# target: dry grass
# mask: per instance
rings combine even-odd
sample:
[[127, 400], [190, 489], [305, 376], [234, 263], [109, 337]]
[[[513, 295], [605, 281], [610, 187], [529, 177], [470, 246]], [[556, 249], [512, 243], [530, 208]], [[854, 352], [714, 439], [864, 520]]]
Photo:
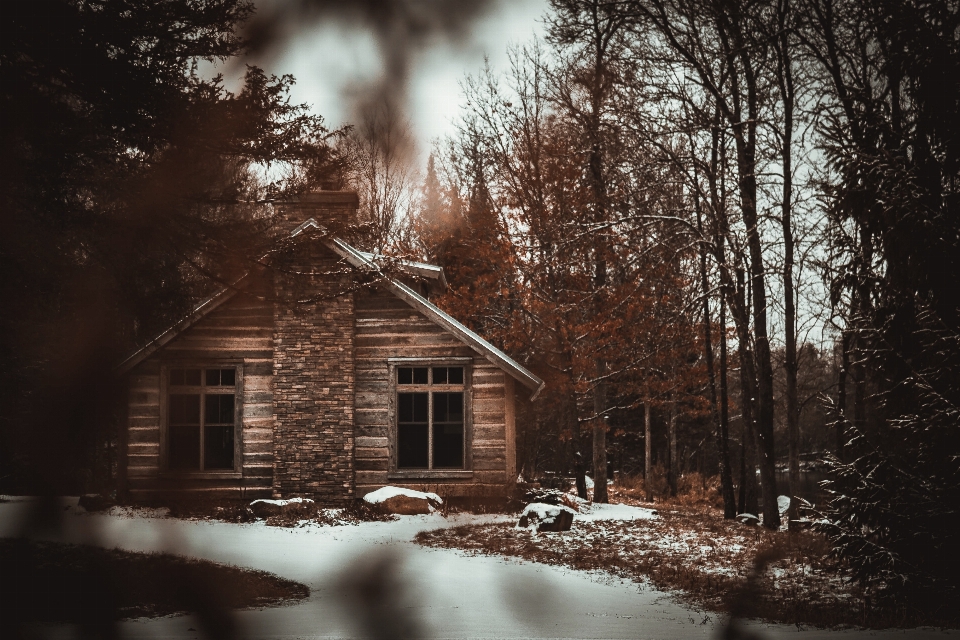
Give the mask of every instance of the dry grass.
[[829, 556], [824, 538], [810, 532], [775, 532], [724, 520], [718, 510], [703, 506], [666, 508], [659, 504], [661, 518], [653, 520], [584, 522], [575, 520], [571, 532], [535, 534], [508, 524], [470, 525], [418, 534], [416, 541], [427, 546], [456, 548], [475, 553], [521, 557], [528, 560], [584, 570], [602, 570], [622, 578], [651, 583], [661, 589], [675, 591], [683, 601], [705, 610], [792, 624], [825, 627], [848, 625], [876, 627], [956, 624], [955, 613], [946, 614], [954, 620], [884, 607], [870, 607], [869, 600], [855, 585], [841, 579], [840, 568]]

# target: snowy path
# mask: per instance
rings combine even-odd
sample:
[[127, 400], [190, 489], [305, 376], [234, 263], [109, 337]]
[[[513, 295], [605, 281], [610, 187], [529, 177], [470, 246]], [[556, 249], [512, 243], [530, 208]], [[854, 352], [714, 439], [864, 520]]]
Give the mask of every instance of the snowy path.
[[[141, 517], [76, 514], [73, 508], [65, 511], [64, 526], [57, 539], [139, 551], [167, 551], [269, 571], [310, 585], [311, 598], [296, 605], [237, 613], [245, 638], [311, 638], [356, 637], [359, 631], [352, 623], [351, 609], [340, 595], [342, 581], [385, 554], [401, 559], [396, 578], [403, 585], [401, 609], [420, 619], [424, 636], [442, 638], [715, 638], [717, 617], [702, 625], [704, 615], [675, 603], [668, 595], [653, 589], [592, 574], [509, 559], [465, 556], [455, 551], [423, 548], [410, 542], [417, 531], [491, 519], [479, 516], [403, 516], [400, 521], [336, 527], [273, 528], [260, 523], [236, 524]], [[795, 627], [755, 624], [763, 638], [942, 638], [960, 635], [933, 630], [868, 632], [806, 630], [798, 634]], [[125, 638], [198, 638], [192, 618], [182, 616], [122, 622], [121, 632]], [[0, 537], [16, 535], [27, 502], [0, 503]], [[51, 629], [54, 637], [74, 637], [70, 627]]]

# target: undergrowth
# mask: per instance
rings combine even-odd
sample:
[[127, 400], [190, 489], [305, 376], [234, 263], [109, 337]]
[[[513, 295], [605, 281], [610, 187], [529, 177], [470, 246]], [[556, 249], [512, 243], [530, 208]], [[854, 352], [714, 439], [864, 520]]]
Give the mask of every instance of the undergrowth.
[[708, 507], [661, 508], [660, 518], [652, 520], [586, 522], [575, 520], [571, 532], [538, 534], [506, 524], [467, 525], [417, 534], [416, 541], [426, 546], [456, 548], [472, 553], [510, 556], [583, 570], [600, 570], [641, 583], [650, 582], [659, 589], [675, 591], [682, 600], [705, 610], [802, 626], [832, 627], [853, 625], [866, 627], [957, 626], [956, 611], [923, 611], [872, 604], [869, 594], [842, 577], [842, 567], [830, 557], [826, 539], [813, 532], [776, 532], [724, 520], [719, 512]]

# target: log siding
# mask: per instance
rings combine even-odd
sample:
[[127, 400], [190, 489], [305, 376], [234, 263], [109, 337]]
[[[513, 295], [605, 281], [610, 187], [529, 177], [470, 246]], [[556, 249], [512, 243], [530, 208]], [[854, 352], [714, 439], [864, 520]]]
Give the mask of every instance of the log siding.
[[[270, 497], [273, 483], [272, 454], [273, 339], [271, 330], [273, 305], [251, 294], [240, 293], [203, 318], [130, 371], [125, 474], [128, 490], [134, 498], [148, 498], [152, 495], [186, 490], [227, 497]], [[183, 472], [173, 473], [165, 469], [165, 371], [174, 366], [212, 367], [231, 366], [237, 369], [237, 431], [235, 437], [235, 470], [200, 473]]]
[[[356, 488], [358, 497], [387, 484], [434, 492], [447, 497], [476, 497], [499, 496], [504, 493], [506, 480], [505, 375], [501, 370], [399, 298], [379, 287], [358, 291], [355, 302], [356, 316]], [[395, 367], [405, 361], [411, 364], [462, 365], [465, 369], [465, 470], [397, 470], [396, 465], [396, 400]]]

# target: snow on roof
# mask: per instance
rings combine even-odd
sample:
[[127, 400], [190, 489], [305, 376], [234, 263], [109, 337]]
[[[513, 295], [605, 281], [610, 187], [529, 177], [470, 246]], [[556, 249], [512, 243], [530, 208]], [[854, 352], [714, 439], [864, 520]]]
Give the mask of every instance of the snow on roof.
[[362, 499], [369, 504], [379, 504], [389, 499], [399, 495], [432, 501], [442, 505], [443, 501], [436, 493], [427, 493], [401, 487], [391, 486], [387, 485], [377, 490], [366, 494]]

